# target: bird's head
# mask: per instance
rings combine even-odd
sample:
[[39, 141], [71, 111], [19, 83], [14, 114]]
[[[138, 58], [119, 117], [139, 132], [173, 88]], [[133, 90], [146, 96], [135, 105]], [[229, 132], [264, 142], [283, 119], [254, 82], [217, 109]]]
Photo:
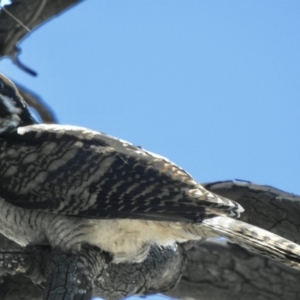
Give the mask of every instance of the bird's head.
[[22, 98], [19, 92], [13, 82], [8, 79], [7, 77], [0, 73], [0, 134], [14, 129], [21, 126], [32, 125], [30, 124], [36, 123], [31, 115], [26, 103]]

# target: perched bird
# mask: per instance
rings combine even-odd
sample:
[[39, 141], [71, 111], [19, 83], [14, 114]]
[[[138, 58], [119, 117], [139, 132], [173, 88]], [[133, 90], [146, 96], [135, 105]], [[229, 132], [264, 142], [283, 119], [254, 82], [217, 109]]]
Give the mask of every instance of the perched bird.
[[244, 210], [238, 203], [209, 192], [182, 169], [165, 158], [135, 146], [127, 142], [102, 133], [74, 126], [36, 124], [24, 102], [13, 83], [0, 74], [0, 232], [22, 246], [47, 244], [65, 251], [79, 252], [82, 244], [87, 243], [112, 253], [114, 263], [125, 262], [141, 262], [146, 258], [151, 245], [169, 246], [178, 243], [215, 236], [224, 236], [234, 242], [248, 247], [267, 256], [271, 256], [293, 267], [300, 268], [300, 246], [269, 232], [235, 219]]

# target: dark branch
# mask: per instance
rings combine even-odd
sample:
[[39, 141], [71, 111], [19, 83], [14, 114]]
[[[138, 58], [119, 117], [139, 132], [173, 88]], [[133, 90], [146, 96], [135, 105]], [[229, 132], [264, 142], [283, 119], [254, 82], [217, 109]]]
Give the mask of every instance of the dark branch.
[[[23, 1], [17, 0], [13, 0], [12, 4], [5, 6], [5, 9], [27, 27], [32, 30], [39, 26], [53, 17], [56, 16], [72, 6], [82, 1], [79, 0], [62, 0], [58, 1], [38, 0], [29, 0]], [[19, 61], [18, 57], [20, 50], [17, 46], [19, 42], [29, 34], [27, 30], [18, 23], [8, 14], [4, 10], [0, 10], [0, 57], [8, 56], [22, 69], [32, 75], [36, 75], [36, 73], [29, 68], [25, 66]]]
[[300, 291], [300, 287], [298, 283], [300, 279], [300, 271], [292, 269], [275, 261], [254, 254], [238, 245], [230, 244], [225, 241], [208, 241], [201, 244], [196, 245], [188, 251], [188, 265], [181, 280], [175, 290], [169, 292], [168, 294], [178, 299], [211, 300], [250, 300], [254, 299], [267, 300], [295, 300], [299, 299]]
[[[0, 261], [0, 267], [1, 271], [0, 276], [7, 276], [5, 279], [5, 284], [0, 285], [0, 293], [1, 299], [10, 300], [17, 296], [23, 299], [33, 299], [24, 295], [24, 290], [17, 288], [25, 282], [29, 286], [29, 289], [35, 291], [37, 299], [41, 299], [43, 293], [31, 286], [26, 278], [30, 278], [34, 283], [45, 287], [46, 300], [70, 300], [72, 299], [85, 300], [91, 299], [92, 294], [108, 299], [121, 299], [128, 296], [136, 294], [148, 294], [167, 291], [174, 287], [181, 277], [186, 261], [185, 256], [185, 252], [182, 247], [172, 248], [168, 248], [152, 247], [148, 257], [143, 263], [129, 264], [115, 264], [109, 263], [110, 259], [108, 255], [96, 247], [92, 247], [87, 245], [79, 255], [75, 255], [63, 253], [57, 250], [52, 250], [48, 247], [29, 247], [24, 249], [6, 250], [1, 250]], [[24, 274], [23, 281], [21, 276], [16, 277], [15, 274]]]
[[44, 123], [48, 124], [57, 123], [57, 120], [55, 115], [53, 111], [46, 104], [42, 99], [42, 98], [33, 92], [21, 85], [14, 82], [16, 85], [21, 95], [25, 101], [30, 107], [34, 108], [39, 115], [43, 122]]

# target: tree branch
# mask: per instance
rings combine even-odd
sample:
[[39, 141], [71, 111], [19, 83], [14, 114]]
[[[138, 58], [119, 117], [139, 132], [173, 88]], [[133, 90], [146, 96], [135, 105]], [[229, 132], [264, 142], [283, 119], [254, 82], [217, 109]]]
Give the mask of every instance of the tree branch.
[[28, 89], [21, 85], [14, 82], [17, 87], [19, 92], [26, 103], [31, 107], [35, 109], [35, 110], [39, 115], [43, 123], [50, 124], [57, 123], [57, 119], [54, 113], [51, 108], [47, 106], [40, 96]]
[[[162, 248], [153, 246], [146, 260], [141, 263], [131, 264], [112, 264], [107, 253], [103, 252], [96, 247], [86, 245], [79, 255], [75, 255], [63, 253], [58, 250], [53, 250], [49, 247], [29, 247], [22, 249], [0, 250], [0, 267], [1, 271], [0, 276], [6, 276], [4, 280], [5, 284], [0, 285], [0, 293], [1, 299], [8, 300], [15, 299], [16, 295], [24, 300], [31, 299], [33, 293], [30, 293], [28, 298], [23, 289], [19, 289], [20, 283], [24, 288], [24, 284], [30, 285], [26, 277], [31, 279], [34, 283], [45, 287], [45, 299], [50, 300], [70, 300], [72, 299], [83, 300], [91, 299], [92, 293], [97, 296], [112, 300], [119, 299], [136, 294], [148, 294], [167, 291], [174, 287], [177, 283], [181, 276], [186, 263], [185, 252], [182, 247], [176, 247]], [[42, 299], [43, 293], [39, 290], [29, 287], [35, 294], [36, 299]], [[23, 274], [24, 278], [16, 275]]]
[[[5, 6], [5, 9], [27, 27], [32, 30], [41, 25], [53, 17], [56, 16], [72, 6], [82, 1], [78, 0], [62, 0], [58, 1], [38, 0], [28, 0], [24, 1], [16, 0], [12, 0], [11, 4]], [[8, 56], [19, 67], [34, 76], [37, 74], [29, 68], [25, 66], [19, 61], [18, 56], [20, 54], [20, 50], [17, 46], [21, 40], [29, 35], [28, 31], [17, 22], [8, 14], [4, 10], [0, 10], [0, 57]]]

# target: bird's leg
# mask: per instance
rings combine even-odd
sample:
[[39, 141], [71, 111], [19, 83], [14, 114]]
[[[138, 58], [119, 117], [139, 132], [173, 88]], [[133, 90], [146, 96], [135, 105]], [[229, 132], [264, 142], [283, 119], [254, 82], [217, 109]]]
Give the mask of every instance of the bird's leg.
[[[66, 300], [75, 295], [80, 299], [90, 299], [93, 286], [93, 295], [112, 300], [124, 298], [134, 294], [145, 295], [153, 293], [168, 291], [177, 284], [186, 265], [186, 253], [180, 245], [176, 245], [169, 247], [152, 246], [147, 258], [142, 263], [124, 263], [116, 264], [107, 262], [111, 259], [106, 253], [95, 247], [84, 244], [81, 252], [76, 254], [65, 253], [47, 246], [29, 246], [25, 248], [11, 249], [0, 249], [0, 276], [5, 275], [12, 279], [0, 287], [0, 299], [9, 300], [18, 298], [31, 299], [42, 299], [42, 293], [45, 299]], [[38, 288], [21, 275], [23, 275], [31, 279]], [[86, 295], [82, 292], [86, 289]], [[17, 274], [18, 278], [12, 276]], [[26, 288], [26, 295], [23, 294]]]
[[69, 300], [73, 299], [82, 300], [91, 300], [94, 287], [94, 282], [98, 274], [102, 273], [103, 269], [107, 267], [107, 263], [111, 258], [107, 255], [103, 255], [103, 252], [97, 247], [87, 245], [83, 245], [82, 250], [79, 254], [66, 253], [56, 249], [53, 250], [47, 260], [45, 272], [47, 280], [45, 289], [44, 300]]
[[95, 296], [99, 296], [105, 299], [113, 300], [126, 298], [132, 295], [145, 295], [159, 292], [162, 293], [171, 289], [174, 288], [180, 279], [186, 265], [186, 255], [185, 251], [181, 245], [176, 245], [168, 247], [161, 247], [153, 244], [145, 260], [139, 263], [120, 263], [116, 264], [112, 263], [107, 268], [103, 270], [102, 274], [98, 276], [95, 282]]

